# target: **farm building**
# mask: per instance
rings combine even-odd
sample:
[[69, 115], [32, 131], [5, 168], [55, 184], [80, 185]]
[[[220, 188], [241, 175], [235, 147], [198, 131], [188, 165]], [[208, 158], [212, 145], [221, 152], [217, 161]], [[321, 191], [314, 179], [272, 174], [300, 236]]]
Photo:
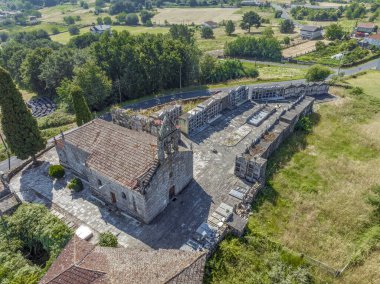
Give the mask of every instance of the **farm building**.
[[323, 37], [322, 36], [322, 27], [313, 26], [305, 25], [306, 26], [302, 26], [300, 30], [300, 34], [302, 39], [306, 39], [311, 40], [319, 38]]

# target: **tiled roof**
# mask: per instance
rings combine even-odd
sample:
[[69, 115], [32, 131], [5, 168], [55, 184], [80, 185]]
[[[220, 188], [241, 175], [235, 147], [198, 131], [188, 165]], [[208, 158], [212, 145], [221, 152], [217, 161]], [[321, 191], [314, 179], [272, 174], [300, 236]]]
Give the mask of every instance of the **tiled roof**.
[[[90, 245], [85, 241], [78, 238], [74, 237], [65, 248], [40, 282], [41, 284], [54, 283], [78, 283], [82, 284], [93, 283], [142, 283], [146, 284], [173, 283], [190, 283], [198, 284], [202, 283], [205, 263], [205, 254], [200, 252], [193, 252], [178, 250], [144, 250], [120, 248], [113, 248], [97, 247]], [[77, 282], [71, 282], [74, 278]], [[91, 247], [90, 251], [87, 250]]]
[[[103, 272], [96, 271], [92, 270], [84, 269], [75, 265], [73, 265], [68, 269], [63, 272], [49, 282], [49, 283], [54, 284], [89, 284], [93, 283], [97, 280], [105, 280], [106, 278], [105, 273]], [[96, 283], [102, 283], [97, 281]]]
[[375, 26], [375, 24], [373, 23], [360, 23], [356, 26], [362, 28], [374, 28]]
[[313, 32], [317, 31], [321, 29], [320, 27], [314, 26], [305, 25], [301, 27], [301, 30], [306, 31]]
[[88, 167], [117, 182], [124, 186], [135, 188], [139, 185], [138, 182], [143, 176], [145, 180], [151, 177], [146, 173], [153, 173], [158, 166], [157, 153], [157, 137], [145, 132], [128, 129], [100, 119], [96, 119], [65, 135], [65, 141], [81, 149], [89, 154], [86, 163]]
[[380, 40], [380, 34], [376, 34], [368, 36], [368, 38], [378, 40]]

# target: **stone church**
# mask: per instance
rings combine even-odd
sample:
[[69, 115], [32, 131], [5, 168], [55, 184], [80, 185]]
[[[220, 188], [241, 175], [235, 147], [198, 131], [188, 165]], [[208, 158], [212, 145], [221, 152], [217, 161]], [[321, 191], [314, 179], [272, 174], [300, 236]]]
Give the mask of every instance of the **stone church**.
[[189, 146], [182, 142], [180, 132], [166, 115], [159, 123], [161, 124], [159, 132], [156, 136], [146, 132], [133, 130], [99, 119], [94, 120], [60, 137], [55, 143], [60, 162], [65, 167], [70, 169], [78, 176], [89, 183], [93, 195], [105, 202], [135, 217], [145, 223], [151, 222], [159, 213], [163, 211], [173, 197], [181, 192], [193, 178], [193, 153]]

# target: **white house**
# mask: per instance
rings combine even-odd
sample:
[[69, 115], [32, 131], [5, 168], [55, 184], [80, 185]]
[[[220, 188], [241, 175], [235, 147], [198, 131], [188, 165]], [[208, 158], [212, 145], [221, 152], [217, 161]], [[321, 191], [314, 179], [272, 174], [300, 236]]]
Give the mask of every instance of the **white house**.
[[311, 40], [316, 39], [322, 37], [322, 27], [312, 26], [311, 26], [306, 25], [301, 27], [300, 34], [302, 39], [307, 39]]
[[371, 35], [367, 36], [369, 37], [364, 38], [363, 42], [377, 47], [380, 48], [380, 34], [375, 34]]

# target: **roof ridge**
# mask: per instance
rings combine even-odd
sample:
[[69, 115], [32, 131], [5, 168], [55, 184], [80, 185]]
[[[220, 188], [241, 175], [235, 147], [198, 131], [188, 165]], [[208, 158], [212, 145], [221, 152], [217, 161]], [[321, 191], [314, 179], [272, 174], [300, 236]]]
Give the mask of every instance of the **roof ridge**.
[[[105, 127], [111, 130], [115, 130], [115, 132], [119, 133], [124, 135], [130, 132], [130, 133], [135, 132], [143, 133], [143, 135], [151, 136], [154, 138], [156, 138], [156, 136], [152, 135], [152, 134], [145, 131], [140, 131], [131, 129], [121, 126], [120, 125], [108, 122], [101, 119], [95, 119], [96, 123], [99, 123], [99, 121], [103, 121], [100, 123]], [[133, 140], [138, 140], [144, 142], [147, 144], [151, 144], [150, 143], [146, 143], [147, 142], [143, 139], [138, 138], [140, 137], [133, 137]], [[121, 131], [124, 130], [126, 131]], [[128, 137], [130, 137], [129, 135]]]

